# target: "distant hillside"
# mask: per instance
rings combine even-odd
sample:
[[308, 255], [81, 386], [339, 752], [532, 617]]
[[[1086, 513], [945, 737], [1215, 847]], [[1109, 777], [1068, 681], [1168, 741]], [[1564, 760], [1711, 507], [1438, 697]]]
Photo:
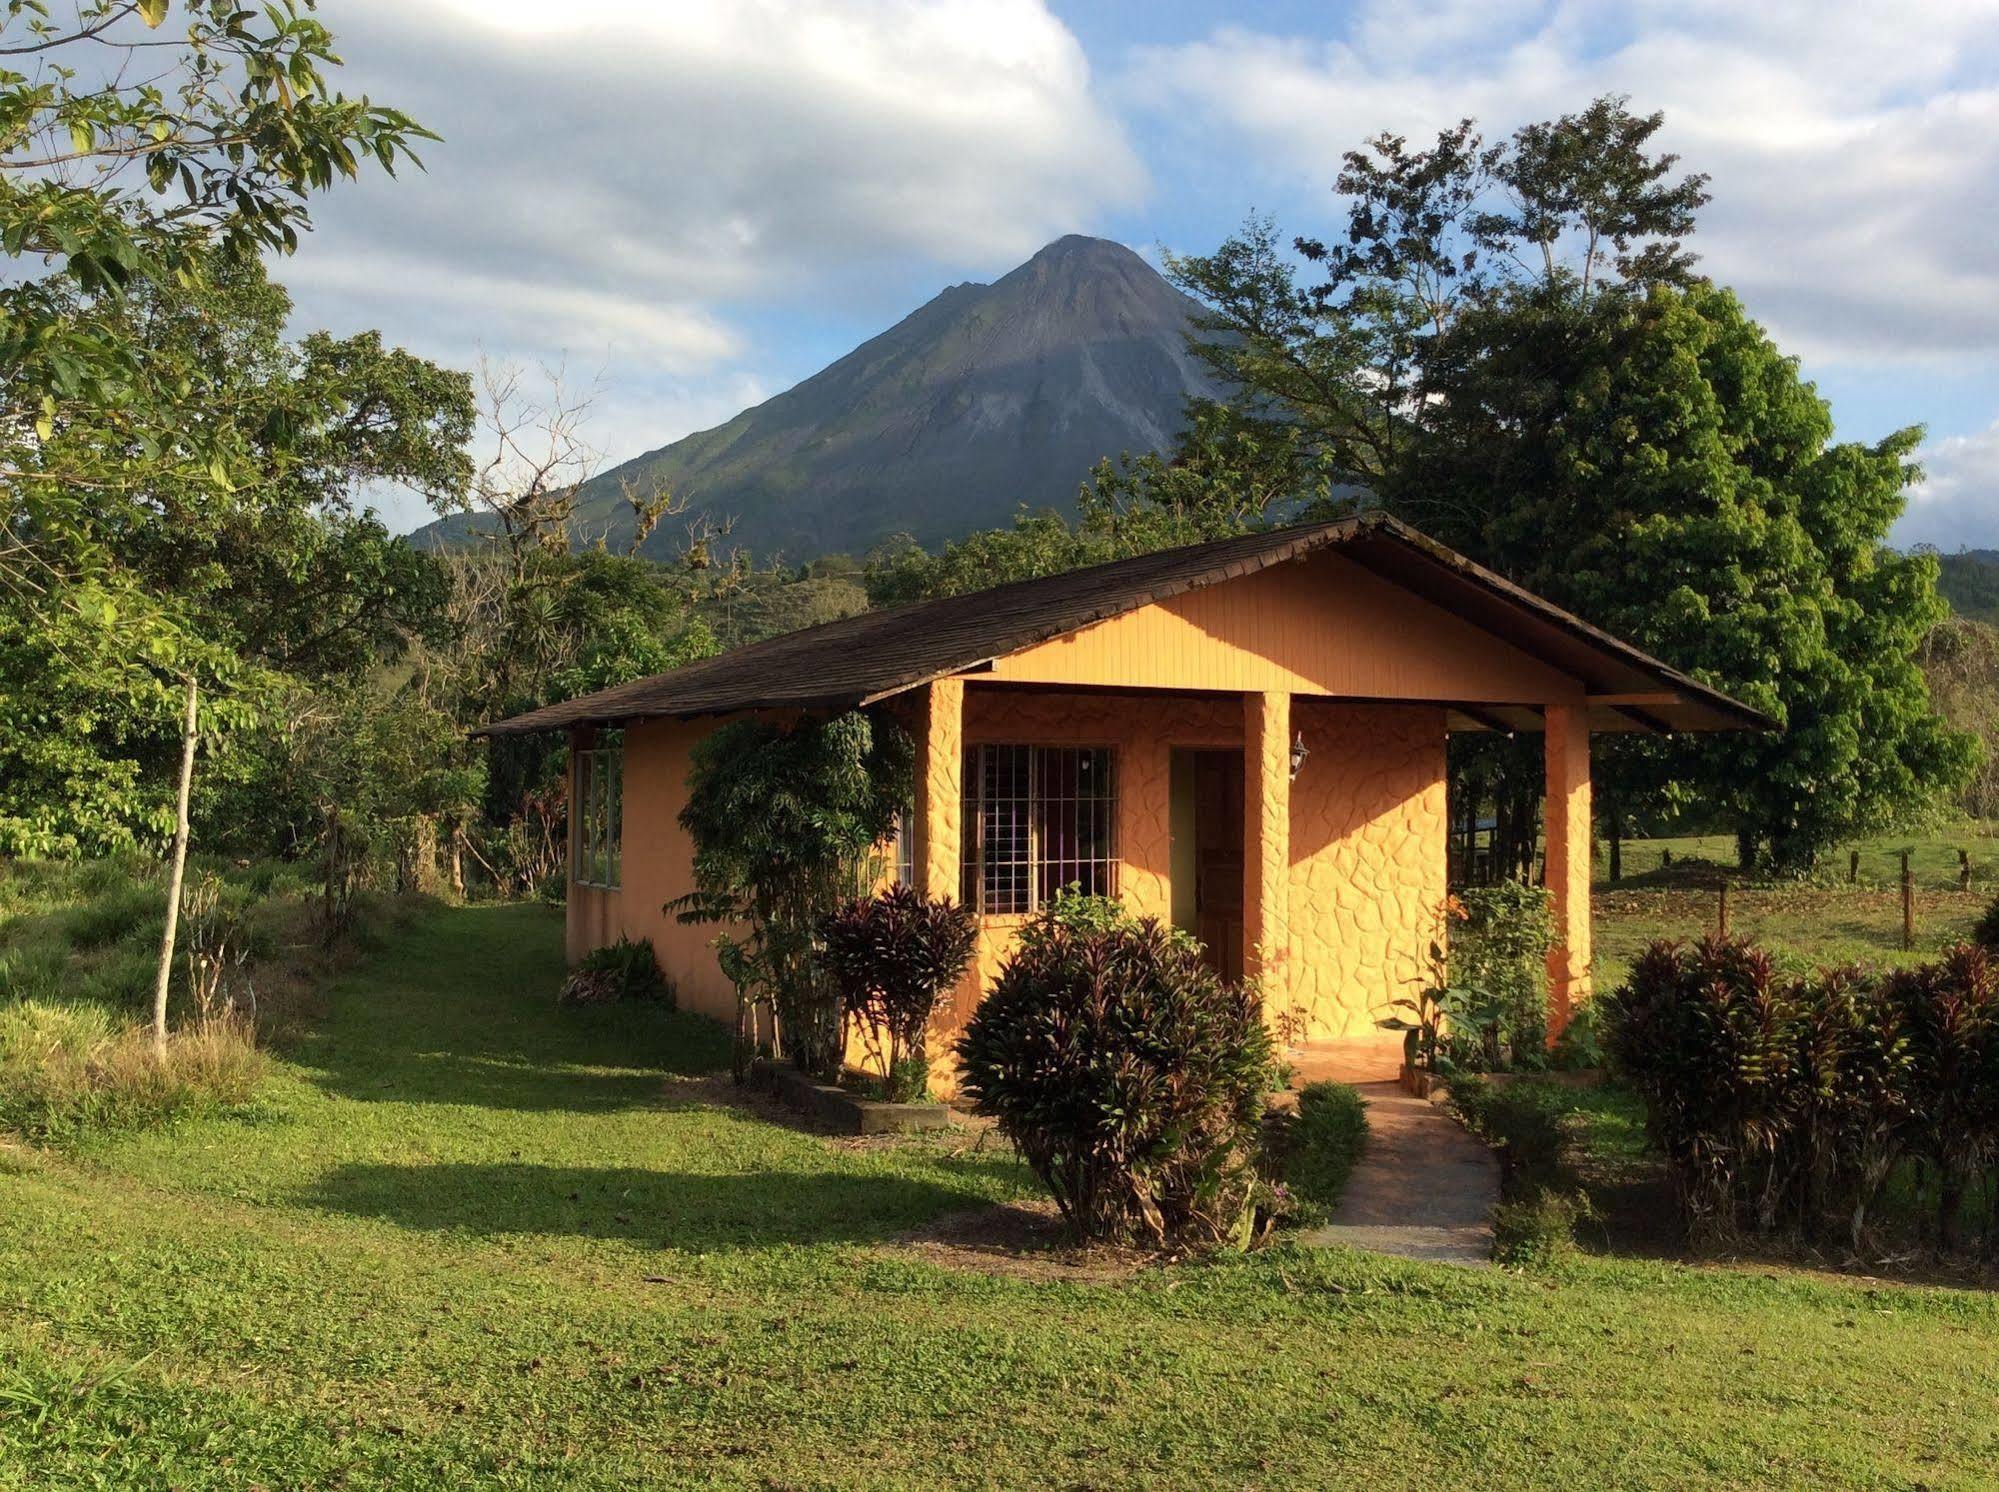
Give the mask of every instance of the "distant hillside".
[[[1179, 432], [1188, 396], [1218, 394], [1207, 369], [1184, 346], [1194, 305], [1129, 248], [1101, 239], [1072, 236], [1057, 240], [992, 285], [966, 283], [947, 289], [903, 321], [798, 385], [708, 431], [699, 432], [602, 474], [584, 487], [577, 526], [588, 534], [629, 532], [629, 515], [619, 496], [619, 478], [661, 479], [712, 518], [734, 517], [733, 543], [799, 560], [834, 552], [858, 553], [898, 531], [931, 543], [1007, 522], [1020, 504], [1070, 506], [1086, 472], [1104, 456], [1165, 449]], [[422, 531], [433, 542], [463, 531], [459, 520]], [[653, 540], [662, 552], [678, 537], [669, 524]]]
[[1971, 549], [1952, 554], [1939, 554], [1940, 573], [1938, 589], [1957, 614], [1999, 624], [1999, 549]]

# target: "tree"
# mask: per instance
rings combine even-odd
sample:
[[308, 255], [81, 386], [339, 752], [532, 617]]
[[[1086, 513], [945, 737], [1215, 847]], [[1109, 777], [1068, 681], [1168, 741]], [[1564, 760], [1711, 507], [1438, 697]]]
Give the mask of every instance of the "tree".
[[[1650, 147], [1663, 116], [1632, 114], [1618, 97], [1487, 145], [1470, 120], [1443, 132], [1429, 150], [1387, 134], [1346, 155], [1338, 184], [1349, 203], [1344, 241], [1295, 240], [1292, 248], [1322, 277], [1304, 284], [1267, 221], [1255, 220], [1213, 255], [1170, 261], [1175, 279], [1209, 306], [1201, 352], [1235, 388], [1232, 401], [1246, 427], [1281, 433], [1326, 471], [1495, 569], [1778, 717], [1783, 733], [1607, 748], [1602, 796], [1615, 821], [1638, 802], [1659, 810], [1697, 798], [1734, 816], [1747, 859], [1796, 870], [1838, 839], [1918, 811], [1963, 781], [1975, 748], [1935, 719], [1910, 654], [1938, 615], [1933, 564], [1885, 548], [1918, 432], [1904, 431], [1874, 446], [1832, 445], [1829, 410], [1732, 297], [1698, 279], [1687, 245], [1707, 184]], [[1528, 862], [1541, 765], [1519, 742], [1487, 741], [1453, 750], [1459, 782], [1478, 781], [1513, 830], [1501, 860]]]
[[89, 533], [41, 547], [41, 560], [62, 548], [88, 568], [77, 586], [49, 571], [25, 589], [0, 589], [0, 697], [38, 716], [35, 735], [0, 742], [0, 844], [42, 851], [112, 846], [171, 826], [166, 774], [180, 733], [164, 705], [190, 673], [211, 681], [204, 712], [213, 750], [207, 775], [238, 781], [255, 769], [232, 744], [303, 684], [357, 679], [435, 631], [447, 580], [441, 564], [390, 533], [359, 501], [370, 484], [398, 483], [440, 495], [462, 487], [470, 469], [461, 447], [472, 421], [468, 381], [365, 335], [340, 340], [317, 332], [294, 344], [283, 336], [291, 302], [255, 262], [209, 257], [189, 282], [139, 283], [112, 297], [64, 292], [74, 312], [144, 357], [153, 375], [209, 390], [241, 437], [226, 492], [207, 473], [187, 478], [130, 460], [123, 431], [79, 408], [64, 408], [39, 449], [52, 461], [99, 466], [127, 485], [93, 499]]
[[43, 852], [117, 843], [171, 825], [166, 793], [151, 785], [187, 678], [208, 681], [211, 727], [232, 723], [230, 687], [244, 668], [227, 641], [209, 636], [201, 606], [155, 584], [131, 546], [167, 514], [223, 515], [257, 499], [276, 476], [269, 459], [289, 444], [236, 406], [234, 368], [197, 357], [155, 357], [133, 322], [132, 297], [196, 291], [214, 264], [292, 248], [308, 224], [307, 199], [370, 159], [391, 171], [425, 132], [401, 114], [331, 90], [331, 35], [293, 0], [250, 10], [226, 0], [184, 0], [171, 32], [167, 0], [83, 0], [59, 23], [39, 4], [15, 0], [0, 18], [0, 47], [18, 70], [0, 72], [0, 244], [16, 263], [0, 299], [0, 599], [0, 706], [27, 729], [10, 732], [0, 773], [0, 848]]
[[870, 884], [869, 859], [889, 837], [913, 793], [914, 748], [906, 733], [887, 718], [851, 711], [828, 720], [808, 719], [789, 726], [753, 718], [726, 723], [695, 745], [681, 824], [693, 838], [695, 893], [668, 906], [689, 921], [720, 920], [747, 924], [748, 939], [724, 938], [724, 964], [739, 987], [738, 1076], [750, 1004], [766, 998], [777, 1016], [778, 1050], [809, 1072], [834, 1077], [840, 1068], [840, 996], [815, 961], [819, 920]]
[[1883, 828], [1956, 792], [1976, 760], [1975, 743], [1936, 717], [1915, 658], [1924, 637], [1946, 612], [1934, 591], [1935, 561], [1886, 547], [1920, 432], [1908, 429], [1873, 445], [1833, 444], [1831, 411], [1728, 292], [1701, 285], [1592, 304], [1557, 295], [1510, 298], [1466, 312], [1426, 372], [1437, 407], [1389, 499], [1415, 522], [1527, 586], [1776, 717], [1782, 730], [1620, 745], [1602, 764], [1607, 803], [1704, 803], [1734, 819], [1747, 863], [1795, 872], [1844, 837]]

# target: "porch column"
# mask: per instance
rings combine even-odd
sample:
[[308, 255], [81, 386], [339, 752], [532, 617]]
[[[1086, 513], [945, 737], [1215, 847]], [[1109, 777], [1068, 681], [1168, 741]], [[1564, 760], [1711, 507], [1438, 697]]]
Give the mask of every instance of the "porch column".
[[961, 883], [962, 724], [964, 683], [958, 678], [936, 680], [927, 687], [921, 738], [918, 743], [917, 787], [920, 857], [916, 870], [925, 896], [959, 898]]
[[1244, 915], [1245, 975], [1259, 981], [1266, 1018], [1273, 1018], [1289, 1009], [1290, 739], [1291, 696], [1287, 691], [1245, 694]]
[[1550, 894], [1554, 939], [1547, 956], [1549, 988], [1548, 1034], [1551, 1041], [1566, 1027], [1574, 1004], [1589, 997], [1591, 958], [1590, 886], [1592, 837], [1589, 729], [1586, 708], [1575, 705], [1551, 705], [1545, 711], [1545, 805], [1546, 883]]

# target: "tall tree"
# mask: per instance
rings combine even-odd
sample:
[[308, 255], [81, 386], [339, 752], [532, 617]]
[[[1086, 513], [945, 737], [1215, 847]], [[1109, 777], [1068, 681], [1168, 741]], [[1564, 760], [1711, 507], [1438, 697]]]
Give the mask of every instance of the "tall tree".
[[[1935, 718], [1910, 653], [1940, 612], [1931, 564], [1886, 549], [1918, 432], [1904, 431], [1875, 446], [1833, 445], [1829, 410], [1731, 296], [1699, 280], [1688, 244], [1707, 184], [1651, 145], [1663, 121], [1607, 98], [1489, 146], [1469, 120], [1442, 133], [1428, 150], [1387, 134], [1346, 155], [1337, 186], [1349, 201], [1343, 240], [1294, 240], [1294, 253], [1319, 276], [1307, 284], [1266, 221], [1254, 221], [1213, 255], [1171, 261], [1176, 280], [1210, 306], [1202, 352], [1233, 385], [1239, 418], [1315, 456], [1315, 461], [1446, 541], [1779, 718], [1783, 734], [1606, 751], [1605, 800], [1611, 809], [1695, 797], [1734, 816], [1746, 858], [1796, 869], [1837, 839], [1921, 809], [1964, 779], [1976, 750]], [[1522, 829], [1538, 787], [1538, 765], [1516, 743], [1477, 745], [1468, 764]]]
[[[292, 249], [308, 224], [307, 199], [368, 160], [392, 170], [424, 132], [402, 114], [331, 89], [332, 38], [299, 0], [248, 9], [226, 0], [79, 0], [60, 21], [36, 0], [11, 0], [0, 14], [0, 44], [12, 66], [0, 74], [0, 245], [15, 263], [0, 297], [0, 593], [0, 704], [24, 730], [8, 732], [0, 777], [0, 847], [41, 851], [121, 841], [139, 828], [170, 829], [169, 795], [149, 786], [160, 740], [172, 737], [186, 677], [227, 685], [243, 668], [229, 641], [211, 635], [203, 608], [174, 588], [163, 589], [133, 555], [141, 537], [176, 515], [221, 513], [255, 501], [273, 478], [269, 457], [287, 444], [235, 406], [233, 369], [208, 359], [156, 358], [135, 326], [128, 296], [198, 286], [213, 263]], [[228, 689], [203, 691], [226, 718]]]

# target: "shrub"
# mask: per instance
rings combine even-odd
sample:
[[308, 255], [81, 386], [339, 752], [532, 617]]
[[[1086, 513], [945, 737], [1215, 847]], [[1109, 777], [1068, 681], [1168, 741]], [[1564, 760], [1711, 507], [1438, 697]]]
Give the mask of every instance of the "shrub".
[[150, 1032], [141, 1025], [121, 1024], [99, 1006], [27, 1001], [0, 1006], [0, 1125], [37, 1139], [65, 1139], [94, 1128], [155, 1123], [250, 1099], [266, 1065], [246, 1023], [232, 1016], [206, 1020], [171, 1034], [164, 1059], [154, 1051]]
[[1466, 1125], [1497, 1150], [1509, 1196], [1522, 1196], [1563, 1186], [1569, 1181], [1565, 1160], [1564, 1116], [1568, 1111], [1567, 1096], [1538, 1080], [1498, 1086], [1471, 1075], [1453, 1080], [1448, 1093], [1451, 1107]]
[[675, 996], [659, 965], [651, 941], [621, 937], [617, 942], [600, 947], [583, 956], [557, 993], [559, 1003], [575, 1005], [600, 1004], [623, 1000], [661, 1001], [672, 1009]]
[[1999, 951], [1999, 895], [1995, 895], [1982, 912], [1972, 931], [1972, 941], [1978, 946], [1990, 951]]
[[837, 1076], [842, 1060], [839, 994], [822, 975], [814, 949], [817, 920], [872, 881], [871, 867], [913, 791], [914, 744], [892, 720], [854, 712], [785, 726], [760, 719], [726, 723], [695, 746], [681, 823], [693, 839], [695, 892], [667, 904], [684, 921], [746, 923], [749, 936], [717, 941], [725, 971], [738, 988], [737, 1074], [741, 1077], [760, 1008], [775, 1014], [776, 1050], [818, 1076]]
[[1934, 1173], [1937, 1238], [1945, 1248], [1956, 1246], [1965, 1199], [1999, 1152], [1999, 969], [1979, 946], [1958, 945], [1934, 963], [1877, 977], [1852, 968], [1781, 978], [1761, 951], [1741, 941], [1709, 939], [1691, 948], [1661, 943], [1648, 950], [1613, 999], [1612, 1055], [1646, 1100], [1648, 1132], [1667, 1158], [1692, 1227], [1710, 1232], [1799, 1230], [1809, 1238], [1837, 1224], [1857, 1248], [1870, 1210], [1899, 1161], [1919, 1159]]
[[1460, 1068], [1538, 1067], [1546, 1063], [1547, 953], [1553, 942], [1551, 903], [1547, 889], [1508, 879], [1489, 885], [1464, 888], [1455, 898], [1457, 914], [1449, 927], [1447, 960], [1450, 986], [1482, 993], [1478, 1006], [1485, 1018], [1481, 1026], [1455, 1034], [1450, 1043], [1452, 1061]]
[[1295, 1109], [1278, 1119], [1273, 1137], [1274, 1156], [1268, 1169], [1287, 1187], [1301, 1221], [1321, 1221], [1332, 1212], [1364, 1148], [1368, 1131], [1364, 1101], [1358, 1089], [1348, 1084], [1324, 1081], [1309, 1083], [1299, 1092]]
[[958, 1043], [964, 1090], [980, 1112], [991, 1116], [1050, 1191], [1073, 1233], [1086, 1240], [1148, 1240], [1157, 1244], [1247, 1242], [1256, 1227], [1256, 1137], [1272, 1070], [1272, 1049], [1254, 992], [1225, 984], [1203, 963], [1196, 945], [1155, 922], [1082, 916], [1059, 905], [1031, 923]]
[[1513, 1267], [1544, 1267], [1576, 1253], [1575, 1233], [1579, 1225], [1595, 1215], [1584, 1193], [1535, 1189], [1517, 1201], [1504, 1202], [1492, 1211], [1494, 1261]]
[[877, 894], [850, 901], [820, 921], [821, 958], [840, 991], [846, 1018], [861, 1029], [864, 1044], [881, 1075], [883, 1097], [893, 1102], [917, 1101], [928, 1094], [927, 1031], [941, 996], [957, 982], [972, 958], [977, 924], [971, 912], [946, 897], [929, 899], [911, 887], [897, 885]]

